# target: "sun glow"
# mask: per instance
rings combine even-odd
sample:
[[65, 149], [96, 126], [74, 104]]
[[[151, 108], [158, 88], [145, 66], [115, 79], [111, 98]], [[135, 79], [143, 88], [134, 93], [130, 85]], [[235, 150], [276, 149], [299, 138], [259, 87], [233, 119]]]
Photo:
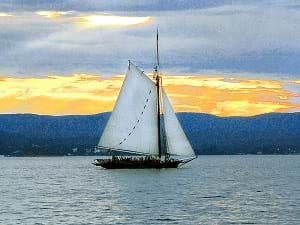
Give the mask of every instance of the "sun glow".
[[61, 16], [69, 14], [67, 13], [69, 12], [57, 11], [38, 11], [37, 13], [36, 11], [36, 15], [37, 15], [50, 19], [55, 19]]
[[0, 17], [12, 17], [14, 15], [11, 14], [0, 12]]
[[152, 18], [150, 17], [138, 17], [124, 16], [104, 15], [82, 15], [78, 17], [77, 17], [76, 21], [78, 24], [95, 27], [96, 26], [103, 27], [128, 26], [139, 25], [151, 22]]

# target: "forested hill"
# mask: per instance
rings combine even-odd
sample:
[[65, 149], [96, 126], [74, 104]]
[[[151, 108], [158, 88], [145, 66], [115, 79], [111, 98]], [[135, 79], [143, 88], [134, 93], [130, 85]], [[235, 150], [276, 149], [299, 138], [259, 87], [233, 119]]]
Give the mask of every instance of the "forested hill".
[[[177, 115], [189, 139], [197, 154], [277, 154], [300, 153], [300, 113], [274, 113], [261, 115], [250, 117], [219, 117], [207, 114], [193, 113], [178, 113]], [[93, 115], [55, 116], [49, 116], [29, 114], [4, 114], [0, 115], [0, 155], [80, 155], [93, 154], [93, 147], [97, 144], [106, 123], [109, 117], [109, 112]]]

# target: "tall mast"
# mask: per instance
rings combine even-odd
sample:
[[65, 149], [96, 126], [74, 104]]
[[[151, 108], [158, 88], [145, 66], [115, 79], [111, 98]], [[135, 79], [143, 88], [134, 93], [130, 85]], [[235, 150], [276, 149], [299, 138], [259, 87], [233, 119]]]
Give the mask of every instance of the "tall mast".
[[155, 68], [156, 78], [157, 96], [157, 115], [158, 139], [158, 155], [160, 160], [162, 154], [161, 141], [161, 124], [160, 120], [161, 108], [160, 98], [161, 94], [160, 87], [160, 82], [159, 65], [159, 59], [158, 42], [158, 29], [157, 27], [156, 44], [156, 64]]
[[[156, 61], [157, 71], [158, 73], [159, 61], [159, 57], [158, 42], [158, 28], [157, 28], [156, 43]], [[159, 75], [159, 73], [156, 74]]]

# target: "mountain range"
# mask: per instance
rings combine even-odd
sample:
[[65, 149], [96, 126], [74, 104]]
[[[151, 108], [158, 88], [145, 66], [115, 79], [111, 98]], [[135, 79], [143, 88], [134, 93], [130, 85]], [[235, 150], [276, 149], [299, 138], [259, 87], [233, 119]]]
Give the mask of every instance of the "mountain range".
[[[260, 115], [249, 117], [218, 117], [213, 115], [198, 113], [177, 113], [177, 116], [182, 126], [194, 149], [197, 154], [293, 154], [300, 153], [300, 113], [273, 113]], [[93, 150], [99, 140], [102, 132], [109, 117], [110, 113], [102, 113], [93, 115], [78, 115], [52, 116], [29, 114], [0, 114], [0, 155], [33, 156], [79, 155], [91, 155], [95, 154]]]

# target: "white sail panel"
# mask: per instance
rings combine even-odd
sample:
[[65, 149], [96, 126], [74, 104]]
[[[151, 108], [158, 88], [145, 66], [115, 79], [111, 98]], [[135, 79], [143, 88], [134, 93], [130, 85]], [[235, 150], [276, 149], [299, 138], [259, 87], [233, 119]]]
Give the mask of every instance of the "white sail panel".
[[99, 142], [98, 146], [111, 148], [128, 150], [143, 153], [154, 155], [158, 155], [158, 143], [157, 120], [157, 95], [155, 83], [133, 64], [129, 62], [129, 67], [124, 81], [112, 113]]
[[194, 150], [192, 148], [175, 114], [171, 104], [167, 96], [165, 91], [163, 90], [162, 96], [163, 98], [163, 104], [164, 122], [167, 141], [167, 145], [169, 153], [170, 154], [182, 156], [192, 157], [195, 156]]

